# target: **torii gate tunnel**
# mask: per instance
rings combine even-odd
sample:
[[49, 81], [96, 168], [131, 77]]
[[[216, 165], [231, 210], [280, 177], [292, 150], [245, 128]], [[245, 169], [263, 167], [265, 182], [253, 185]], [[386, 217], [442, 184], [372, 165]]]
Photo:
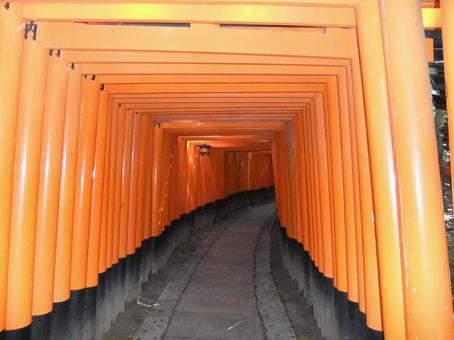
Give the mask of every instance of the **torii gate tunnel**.
[[[274, 186], [277, 212], [290, 261], [285, 264], [306, 294], [311, 294], [319, 325], [327, 338], [337, 338], [333, 323], [322, 321], [337, 312], [355, 315], [371, 337], [391, 339], [454, 339], [453, 312], [447, 244], [428, 67], [428, 54], [424, 28], [442, 28], [445, 74], [448, 91], [454, 88], [454, 0], [429, 1], [409, 0], [238, 0], [131, 2], [126, 0], [97, 2], [75, 1], [3, 2], [0, 11], [0, 330], [5, 338], [24, 336], [41, 316], [51, 315], [56, 306], [99, 284], [99, 277], [139, 251], [157, 253], [167, 232], [201, 209], [231, 204], [245, 195], [257, 195]], [[447, 95], [448, 114], [454, 114], [454, 96]], [[454, 136], [454, 120], [449, 119], [449, 130]]]

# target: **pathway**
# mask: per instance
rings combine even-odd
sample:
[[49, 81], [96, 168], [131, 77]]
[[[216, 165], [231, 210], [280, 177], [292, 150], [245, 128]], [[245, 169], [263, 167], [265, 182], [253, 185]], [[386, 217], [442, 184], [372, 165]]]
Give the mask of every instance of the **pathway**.
[[270, 228], [274, 220], [274, 205], [268, 205], [248, 209], [230, 224], [215, 228], [210, 236], [188, 260], [178, 275], [169, 282], [150, 313], [135, 336], [135, 339], [251, 339], [293, 339], [294, 334], [271, 277], [269, 264]]

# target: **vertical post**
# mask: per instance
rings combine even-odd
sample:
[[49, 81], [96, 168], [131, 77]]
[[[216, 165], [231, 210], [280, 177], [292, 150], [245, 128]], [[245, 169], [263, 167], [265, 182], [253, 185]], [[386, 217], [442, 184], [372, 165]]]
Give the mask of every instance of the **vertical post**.
[[377, 246], [374, 218], [374, 210], [371, 179], [371, 171], [364, 108], [364, 101], [361, 83], [359, 60], [359, 54], [353, 58], [352, 68], [353, 88], [356, 115], [355, 116], [356, 143], [357, 147], [359, 184], [360, 192], [361, 222], [361, 229], [363, 253], [364, 281], [366, 316], [366, 323], [369, 328], [375, 331], [383, 331], [382, 320], [378, 269]]
[[[105, 90], [101, 90], [99, 97], [99, 104], [97, 122], [97, 127], [93, 173], [92, 198], [90, 214], [90, 222], [88, 244], [87, 277], [86, 287], [95, 287], [98, 283], [98, 275], [100, 250], [101, 223], [103, 203], [103, 188], [105, 184], [105, 175], [104, 170], [106, 151], [106, 140], [108, 125], [108, 96]], [[101, 89], [103, 88], [101, 84]]]
[[148, 139], [150, 127], [149, 121], [146, 115], [142, 115], [140, 125], [141, 123], [140, 134], [141, 134], [140, 141], [139, 166], [139, 182], [138, 199], [136, 217], [137, 217], [136, 224], [136, 246], [137, 248], [141, 246], [143, 238], [143, 227], [142, 229], [143, 221], [144, 193], [145, 189], [145, 181], [146, 159], [148, 143]]
[[320, 188], [320, 171], [318, 153], [317, 151], [318, 147], [316, 132], [317, 125], [316, 121], [318, 117], [316, 117], [314, 105], [311, 105], [311, 108], [307, 115], [309, 123], [309, 134], [311, 142], [312, 161], [313, 167], [313, 171], [314, 205], [314, 209], [315, 217], [314, 221], [315, 241], [316, 242], [318, 258], [317, 267], [320, 273], [324, 273], [324, 255], [323, 244], [321, 207]]
[[306, 252], [308, 248], [307, 215], [307, 201], [306, 197], [307, 193], [307, 184], [304, 157], [303, 133], [302, 130], [303, 126], [302, 119], [302, 112], [296, 116], [294, 121], [295, 127], [295, 140], [297, 156], [298, 164], [298, 169], [300, 180], [300, 186], [299, 190], [300, 200], [300, 205], [297, 209], [301, 211], [301, 223], [299, 226], [299, 232], [300, 236], [299, 240], [302, 244]]
[[73, 70], [71, 70], [68, 77], [67, 96], [65, 114], [62, 160], [59, 197], [55, 263], [54, 284], [54, 302], [62, 302], [70, 298], [71, 259], [72, 239], [74, 208], [75, 181], [80, 114], [81, 90], [82, 77], [79, 70], [79, 66], [75, 65]]
[[118, 126], [119, 108], [120, 104], [116, 101], [113, 101], [111, 113], [111, 120], [112, 118], [111, 127], [110, 145], [109, 176], [108, 208], [106, 239], [106, 268], [111, 268], [113, 261], [112, 257], [113, 251], [113, 230], [115, 210], [114, 208], [115, 200], [116, 167], [117, 150], [118, 138]]
[[20, 85], [14, 171], [9, 260], [8, 275], [6, 329], [10, 330], [24, 327], [30, 324], [32, 313], [33, 271], [39, 180], [39, 175], [42, 129], [45, 90], [47, 67], [48, 51], [43, 45], [38, 36], [35, 41], [30, 34], [24, 42]]
[[13, 4], [7, 9], [4, 7], [0, 7], [0, 45], [2, 49], [0, 56], [0, 167], [0, 196], [2, 200], [2, 204], [0, 204], [0, 236], [0, 332], [5, 329], [7, 282], [9, 245], [11, 214], [11, 206], [13, 191], [14, 157], [17, 116], [21, 60], [23, 44], [23, 32], [20, 28], [23, 22], [20, 16], [20, 5]]
[[[150, 128], [149, 134], [147, 142], [148, 143], [147, 154], [146, 170], [145, 175], [145, 185], [144, 206], [143, 215], [144, 213], [143, 224], [143, 231], [144, 239], [148, 239], [151, 235], [151, 228], [152, 220], [151, 216], [152, 202], [152, 185], [153, 157], [153, 153], [154, 129]], [[153, 122], [152, 118], [148, 116], [149, 124], [152, 127]]]
[[134, 112], [128, 109], [125, 115], [125, 132], [123, 154], [123, 163], [122, 170], [123, 168], [121, 196], [120, 231], [119, 257], [124, 258], [127, 256], [128, 230], [129, 210], [130, 200], [131, 200], [130, 193], [131, 169], [132, 147], [133, 132]]
[[110, 177], [110, 169], [111, 147], [112, 123], [112, 100], [109, 100], [107, 110], [108, 128], [106, 138], [104, 168], [103, 170], [104, 172], [102, 200], [102, 208], [100, 236], [99, 257], [99, 265], [98, 272], [103, 274], [106, 270], [107, 249], [109, 209], [109, 199]]
[[[442, 17], [442, 30], [443, 44], [444, 66], [444, 70], [446, 89], [446, 100], [448, 116], [448, 128], [450, 136], [454, 136], [454, 2], [449, 0], [441, 0], [440, 5]], [[454, 137], [449, 138], [450, 150], [454, 150]], [[454, 180], [454, 166], [451, 166], [451, 179]], [[451, 187], [454, 193], [454, 186]]]
[[386, 89], [386, 77], [383, 48], [381, 36], [380, 15], [377, 0], [362, 0], [357, 7], [358, 29], [358, 35], [365, 102], [367, 127], [370, 158], [373, 199], [375, 211], [374, 216], [378, 258], [384, 336], [391, 339], [405, 339], [405, 332], [402, 279], [400, 260], [399, 231], [397, 205], [397, 196], [395, 178], [395, 166], [393, 156], [393, 143], [391, 133], [391, 128], [388, 113], [388, 101]]
[[358, 285], [356, 243], [356, 231], [354, 205], [354, 186], [353, 179], [351, 147], [350, 124], [350, 118], [348, 112], [348, 107], [346, 106], [347, 98], [344, 87], [337, 87], [337, 84], [329, 84], [328, 89], [330, 93], [336, 92], [337, 104], [339, 108], [339, 117], [335, 120], [335, 124], [340, 126], [340, 151], [342, 162], [342, 168], [341, 172], [343, 181], [343, 187], [345, 223], [344, 227], [345, 231], [345, 243], [347, 263], [347, 277], [348, 297], [349, 301], [358, 302]]
[[156, 237], [160, 234], [160, 230], [158, 228], [159, 206], [159, 190], [158, 185], [160, 173], [159, 172], [159, 161], [162, 155], [163, 149], [163, 129], [157, 125], [153, 127], [154, 131], [153, 140], [153, 151], [152, 174], [152, 183], [151, 187], [152, 193], [152, 208], [151, 212], [152, 228], [152, 237]]
[[320, 173], [320, 188], [321, 208], [322, 230], [323, 243], [324, 275], [329, 278], [333, 278], [333, 258], [332, 249], [331, 220], [330, 211], [331, 207], [329, 197], [329, 171], [327, 155], [328, 151], [327, 142], [325, 138], [325, 124], [323, 112], [320, 112], [323, 104], [321, 101], [323, 99], [318, 96], [314, 104], [314, 108], [316, 117], [315, 121], [316, 125], [317, 151]]
[[134, 113], [133, 132], [132, 157], [131, 164], [131, 177], [130, 196], [130, 200], [128, 218], [128, 233], [127, 237], [128, 239], [127, 251], [128, 255], [134, 253], [136, 248], [136, 235], [137, 223], [136, 225], [137, 215], [138, 192], [139, 188], [138, 186], [139, 178], [139, 163], [140, 149], [141, 127], [141, 117], [139, 113]]
[[43, 134], [41, 149], [41, 158], [36, 235], [35, 260], [33, 286], [33, 315], [41, 315], [49, 313], [52, 309], [57, 232], [59, 192], [61, 167], [66, 98], [68, 67], [63, 55], [54, 53], [49, 59], [44, 111]]
[[404, 301], [407, 335], [409, 339], [426, 338], [454, 339], [450, 278], [439, 168], [433, 116], [427, 60], [420, 2], [416, 0], [380, 0], [384, 43], [391, 125], [393, 133], [399, 193], [402, 280], [404, 284]]
[[99, 106], [99, 86], [95, 76], [86, 76], [82, 82], [82, 91], [79, 135], [77, 152], [75, 197], [74, 212], [73, 236], [71, 262], [71, 290], [77, 290], [86, 288], [89, 231], [92, 192], [93, 176], [92, 177], [95, 155], [97, 125], [97, 118]]
[[307, 248], [308, 253], [312, 256], [314, 249], [314, 234], [312, 226], [313, 224], [313, 214], [314, 210], [312, 196], [312, 187], [313, 185], [311, 177], [310, 156], [310, 140], [308, 132], [308, 128], [307, 119], [308, 112], [304, 112], [302, 117], [303, 131], [303, 136], [304, 160], [306, 177], [307, 189], [307, 197], [306, 195], [307, 203], [307, 214], [308, 212], [307, 221], [307, 225], [305, 226], [307, 234], [308, 241]]
[[342, 157], [341, 140], [341, 133], [339, 123], [339, 114], [337, 98], [335, 93], [336, 87], [332, 87], [324, 93], [327, 97], [327, 103], [325, 119], [327, 125], [330, 149], [331, 176], [333, 179], [332, 196], [333, 194], [333, 216], [334, 228], [333, 239], [335, 243], [334, 250], [334, 257], [336, 261], [334, 271], [336, 274], [334, 278], [335, 287], [342, 292], [347, 293], [348, 287], [347, 264], [346, 239], [345, 221], [344, 196]]
[[120, 228], [121, 200], [122, 184], [123, 152], [124, 147], [125, 125], [126, 110], [123, 106], [118, 109], [118, 123], [117, 146], [116, 150], [115, 175], [115, 179], [114, 212], [113, 228], [112, 247], [112, 264], [118, 263], [119, 257]]

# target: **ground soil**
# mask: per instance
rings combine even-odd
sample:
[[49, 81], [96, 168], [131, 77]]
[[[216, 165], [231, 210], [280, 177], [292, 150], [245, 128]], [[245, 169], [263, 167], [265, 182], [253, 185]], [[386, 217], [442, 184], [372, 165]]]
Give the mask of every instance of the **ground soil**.
[[[282, 263], [278, 242], [279, 232], [275, 226], [272, 231], [271, 262], [272, 274], [277, 288], [296, 335], [299, 340], [316, 340], [323, 339], [317, 326], [313, 314], [312, 307], [307, 305], [304, 299], [303, 294], [298, 292], [296, 285], [290, 278]], [[142, 285], [141, 296], [145, 304], [152, 305], [158, 298], [168, 282], [180, 268], [185, 261], [197, 247], [200, 240], [204, 239], [205, 233], [209, 232], [209, 226], [196, 232], [191, 241], [182, 245], [170, 258], [167, 266], [162, 269], [159, 274], [153, 274], [150, 281]], [[108, 333], [105, 334], [104, 339], [117, 340], [132, 339], [134, 335], [140, 327], [149, 312], [149, 307], [138, 304], [135, 300], [125, 305], [125, 311], [118, 316]]]

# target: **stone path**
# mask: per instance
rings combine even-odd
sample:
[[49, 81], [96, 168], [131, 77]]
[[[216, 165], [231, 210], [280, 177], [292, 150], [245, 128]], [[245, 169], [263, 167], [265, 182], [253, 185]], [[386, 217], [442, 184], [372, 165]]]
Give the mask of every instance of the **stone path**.
[[[294, 335], [269, 273], [269, 236], [259, 235], [265, 222], [273, 223], [270, 219], [274, 212], [274, 205], [267, 205], [248, 210], [231, 224], [215, 229], [208, 239], [188, 261], [177, 276], [168, 283], [149, 316], [135, 335], [135, 339], [274, 339], [293, 339]], [[257, 239], [261, 239], [257, 253], [259, 257], [256, 259]], [[270, 233], [269, 228], [264, 228], [263, 233]], [[256, 269], [255, 263], [259, 263], [259, 270]], [[262, 294], [268, 291], [274, 294]], [[262, 322], [263, 315], [266, 320]]]

